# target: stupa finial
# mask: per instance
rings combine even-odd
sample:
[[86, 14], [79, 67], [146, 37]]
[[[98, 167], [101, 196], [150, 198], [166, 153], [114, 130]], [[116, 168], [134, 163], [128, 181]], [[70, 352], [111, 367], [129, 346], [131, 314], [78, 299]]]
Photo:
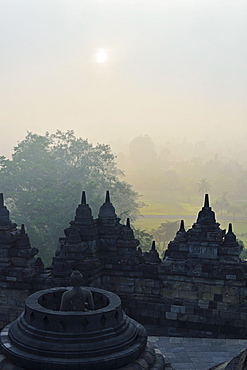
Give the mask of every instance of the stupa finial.
[[181, 220], [179, 231], [185, 231], [184, 222], [184, 220]]
[[232, 225], [233, 224], [229, 223], [228, 233], [232, 233], [233, 232], [232, 229]]
[[115, 209], [111, 202], [110, 201], [110, 197], [109, 190], [107, 190], [106, 193], [105, 203], [100, 207], [99, 216], [101, 218], [113, 218], [115, 219], [117, 217], [115, 213]]
[[106, 193], [105, 203], [110, 203], [110, 197], [109, 190], [107, 190]]
[[82, 193], [81, 204], [86, 204], [86, 195], [84, 190]]
[[0, 193], [0, 207], [3, 207], [4, 206], [4, 202], [3, 193]]
[[212, 210], [209, 204], [209, 196], [210, 195], [206, 194], [205, 195], [204, 205], [198, 215], [197, 222], [197, 223], [206, 225], [207, 224], [214, 224], [216, 223], [215, 214]]
[[209, 207], [209, 198], [208, 194], [205, 194], [204, 207], [210, 208]]
[[152, 241], [152, 246], [151, 250], [156, 250], [155, 240]]
[[25, 227], [23, 223], [21, 226], [21, 228], [20, 233], [23, 234], [25, 234]]
[[130, 219], [128, 217], [126, 221], [126, 226], [130, 228]]

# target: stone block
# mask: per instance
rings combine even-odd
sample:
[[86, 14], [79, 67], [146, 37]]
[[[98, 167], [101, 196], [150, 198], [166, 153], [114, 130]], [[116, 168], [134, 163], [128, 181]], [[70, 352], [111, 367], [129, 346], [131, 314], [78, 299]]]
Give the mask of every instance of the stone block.
[[191, 283], [176, 283], [174, 287], [174, 289], [181, 290], [191, 291], [193, 286]]
[[204, 293], [202, 299], [206, 301], [213, 301], [214, 299], [214, 294], [210, 293]]
[[154, 295], [160, 295], [160, 290], [157, 288], [151, 288], [151, 294]]
[[132, 284], [128, 283], [130, 284], [120, 285], [120, 290], [121, 292], [130, 294], [134, 293], [134, 284]]
[[10, 281], [14, 281], [12, 282], [17, 281], [17, 277], [12, 277], [10, 276], [5, 278], [7, 279], [5, 280]]
[[204, 293], [210, 293], [211, 291], [211, 286], [205, 283], [206, 284], [197, 284], [198, 288], [199, 286], [199, 291], [203, 292]]
[[214, 294], [214, 301], [218, 302], [222, 302], [223, 296], [222, 294]]
[[202, 300], [203, 299], [203, 295], [204, 293], [199, 291], [199, 293], [198, 291], [196, 295], [197, 299], [198, 300]]
[[184, 282], [185, 278], [186, 277], [182, 276], [176, 275], [178, 276], [174, 275], [169, 278], [172, 280], [177, 281]]
[[193, 278], [193, 281], [196, 283], [205, 283], [205, 280], [202, 278], [201, 278], [195, 277], [197, 278]]
[[200, 289], [201, 288], [197, 285], [192, 284], [194, 285], [191, 286], [191, 290], [194, 291], [199, 291]]
[[243, 287], [243, 283], [245, 282], [241, 281], [236, 281], [238, 280], [234, 281], [234, 286], [239, 287]]
[[227, 280], [236, 280], [236, 275], [231, 274], [233, 275], [229, 274], [227, 274], [226, 277]]
[[231, 313], [227, 311], [221, 310], [219, 312], [220, 317], [227, 320], [230, 319], [231, 315]]
[[209, 302], [208, 303], [208, 307], [211, 309], [216, 309], [217, 307], [217, 302], [211, 301]]
[[171, 312], [180, 313], [184, 314], [185, 312], [185, 308], [184, 306], [172, 305], [171, 306]]
[[241, 320], [246, 321], [247, 323], [247, 313], [245, 312], [241, 312], [240, 315]]
[[146, 309], [141, 309], [141, 316], [146, 317], [148, 317], [149, 313], [150, 312]]
[[179, 313], [177, 317], [178, 320], [181, 321], [188, 321], [189, 317], [189, 314], [188, 313], [182, 314]]
[[238, 304], [239, 302], [239, 298], [235, 296], [224, 295], [222, 299], [222, 302], [225, 303]]
[[228, 309], [228, 305], [227, 304], [222, 302], [218, 302], [217, 305], [217, 309], [222, 310], [227, 310]]
[[162, 296], [165, 297], [170, 297], [168, 298], [172, 297], [174, 298], [178, 297], [178, 292], [176, 291], [171, 290], [167, 289], [163, 289], [162, 292]]
[[2, 262], [6, 263], [10, 261], [11, 261], [11, 259], [7, 257], [0, 257], [0, 262]]
[[138, 285], [135, 285], [135, 289], [134, 287], [135, 293], [142, 293], [142, 286]]
[[1, 246], [0, 251], [0, 260], [3, 258], [8, 258], [9, 256], [9, 249], [7, 248], [3, 248], [3, 246]]
[[155, 303], [154, 305], [152, 302], [152, 309], [156, 311], [161, 311], [161, 308], [163, 305], [159, 303]]
[[151, 318], [151, 317], [154, 318], [159, 318], [161, 316], [160, 312], [153, 310], [148, 310], [148, 317]]
[[17, 300], [12, 298], [8, 298], [8, 305], [11, 306], [17, 306]]
[[198, 322], [199, 318], [199, 316], [197, 315], [191, 315], [190, 313], [188, 321], [194, 322]]
[[223, 288], [222, 286], [211, 286], [210, 288], [210, 292], [213, 294], [222, 294]]
[[161, 312], [166, 312], [170, 311], [170, 305], [164, 304], [162, 305], [161, 306]]
[[193, 309], [193, 314], [203, 315], [205, 310], [206, 309], [201, 308], [197, 308], [197, 307]]
[[143, 291], [144, 294], [151, 294], [151, 287], [148, 287], [144, 286], [142, 291]]
[[177, 320], [177, 313], [173, 312], [166, 312], [166, 319], [171, 320]]
[[197, 299], [197, 295], [196, 292], [188, 291], [179, 291], [178, 294], [178, 298], [193, 299], [191, 300], [196, 299]]
[[219, 315], [219, 313], [220, 311], [216, 309], [212, 309], [212, 312], [214, 317], [218, 317]]
[[159, 305], [155, 304], [154, 304], [150, 302], [145, 302], [145, 308], [146, 308], [150, 310], [155, 310], [155, 308]]
[[149, 279], [145, 279], [144, 282], [145, 286], [148, 287], [154, 287], [155, 286], [154, 281]]
[[214, 279], [214, 284], [217, 285], [225, 285], [225, 284], [224, 280], [220, 280], [216, 279], [215, 281]]
[[202, 300], [198, 300], [198, 306], [201, 308], [208, 308], [209, 306], [209, 302], [207, 301]]
[[229, 287], [228, 292], [229, 295], [235, 295], [233, 296], [237, 295], [235, 296], [239, 295], [239, 290], [240, 290], [237, 286], [236, 288], [234, 287]]
[[244, 323], [243, 320], [234, 320], [234, 326], [237, 327], [242, 328]]
[[9, 322], [11, 322], [17, 319], [18, 315], [19, 317], [18, 313], [14, 314], [10, 314], [9, 317]]
[[161, 287], [160, 281], [155, 280], [154, 283], [154, 287], [156, 288], [160, 288], [160, 285]]
[[188, 314], [193, 314], [194, 312], [194, 307], [192, 306], [185, 306], [185, 312]]

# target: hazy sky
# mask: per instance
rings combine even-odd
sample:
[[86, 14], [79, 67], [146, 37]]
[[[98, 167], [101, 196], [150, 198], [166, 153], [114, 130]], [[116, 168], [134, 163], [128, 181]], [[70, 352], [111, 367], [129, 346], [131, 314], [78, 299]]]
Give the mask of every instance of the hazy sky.
[[74, 129], [77, 135], [94, 142], [113, 143], [120, 140], [127, 141], [138, 135], [149, 134], [153, 139], [161, 142], [175, 136], [190, 140], [209, 139], [215, 136], [221, 141], [230, 138], [237, 144], [244, 144], [247, 131], [247, 78], [246, 74], [247, 58], [247, 0], [242, 0], [0, 0], [0, 136], [1, 154], [8, 154], [17, 141], [23, 139], [27, 131], [43, 134], [47, 131]]

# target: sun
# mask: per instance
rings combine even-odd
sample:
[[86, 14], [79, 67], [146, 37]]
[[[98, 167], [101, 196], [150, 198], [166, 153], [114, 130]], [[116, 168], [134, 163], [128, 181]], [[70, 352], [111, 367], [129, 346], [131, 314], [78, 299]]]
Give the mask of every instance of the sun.
[[100, 48], [101, 49], [97, 49], [97, 51], [95, 55], [95, 62], [98, 63], [105, 63], [108, 59], [108, 54], [106, 49]]

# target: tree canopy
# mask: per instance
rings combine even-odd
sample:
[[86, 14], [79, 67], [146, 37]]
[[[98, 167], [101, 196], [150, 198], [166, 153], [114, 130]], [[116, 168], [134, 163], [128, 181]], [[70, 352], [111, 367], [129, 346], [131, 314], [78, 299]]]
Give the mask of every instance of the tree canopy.
[[80, 201], [82, 189], [86, 191], [87, 201], [92, 209], [94, 216], [97, 217], [99, 208], [104, 201], [105, 191], [110, 190], [111, 200], [115, 207], [118, 215], [124, 222], [127, 216], [134, 220], [141, 205], [138, 200], [138, 193], [134, 191], [131, 185], [122, 179], [124, 173], [117, 168], [114, 157], [109, 146], [102, 144], [92, 145], [86, 140], [76, 137], [73, 131], [62, 132], [58, 131], [54, 134], [47, 133], [43, 136], [28, 132], [25, 138], [16, 146], [11, 159], [0, 157], [0, 188], [4, 195], [11, 212], [11, 218], [19, 224], [24, 223], [31, 240], [33, 246], [39, 248], [41, 256], [47, 264], [53, 254], [58, 238], [63, 235], [63, 230], [74, 217], [75, 209]]
[[209, 180], [205, 178], [203, 178], [195, 185], [197, 185], [198, 191], [199, 193], [203, 195], [209, 192], [211, 188], [211, 186]]
[[156, 229], [151, 230], [151, 232], [154, 237], [157, 244], [157, 248], [158, 248], [160, 252], [164, 252], [165, 248], [166, 249], [169, 242], [174, 239], [175, 235], [179, 228], [179, 220], [174, 221], [170, 221], [166, 220], [165, 222], [160, 224], [160, 226]]

